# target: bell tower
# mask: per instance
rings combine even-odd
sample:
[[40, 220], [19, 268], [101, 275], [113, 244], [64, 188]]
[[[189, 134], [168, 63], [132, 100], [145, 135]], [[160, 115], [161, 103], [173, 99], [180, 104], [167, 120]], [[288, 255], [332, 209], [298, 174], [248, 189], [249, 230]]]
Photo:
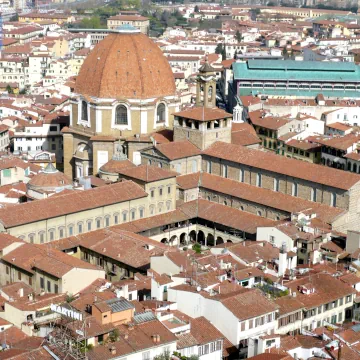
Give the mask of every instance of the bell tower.
[[208, 57], [206, 55], [205, 62], [199, 69], [199, 73], [197, 78], [196, 93], [196, 106], [203, 106], [207, 108], [216, 108], [216, 70], [210, 65], [208, 61]]

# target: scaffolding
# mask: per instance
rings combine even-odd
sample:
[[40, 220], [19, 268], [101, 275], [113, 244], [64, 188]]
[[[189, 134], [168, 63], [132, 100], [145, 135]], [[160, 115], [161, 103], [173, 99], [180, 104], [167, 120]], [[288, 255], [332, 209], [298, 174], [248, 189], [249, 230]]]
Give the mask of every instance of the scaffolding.
[[54, 322], [53, 326], [53, 331], [50, 333], [45, 347], [48, 352], [62, 360], [87, 360], [86, 351], [87, 353], [86, 328], [86, 317], [82, 320], [74, 320], [61, 314], [61, 318]]

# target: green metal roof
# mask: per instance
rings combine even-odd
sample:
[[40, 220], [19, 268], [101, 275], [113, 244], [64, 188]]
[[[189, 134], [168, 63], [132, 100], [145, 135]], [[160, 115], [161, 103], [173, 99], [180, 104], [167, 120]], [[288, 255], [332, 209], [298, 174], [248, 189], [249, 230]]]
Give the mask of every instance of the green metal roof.
[[319, 90], [311, 90], [299, 89], [301, 90], [293, 89], [272, 89], [268, 88], [260, 89], [255, 89], [240, 87], [239, 90], [239, 96], [255, 95], [259, 94], [270, 95], [284, 96], [311, 97], [315, 97], [320, 93], [327, 97], [352, 98], [360, 98], [360, 91], [348, 90], [344, 91], [338, 90], [325, 89]]
[[250, 60], [246, 62], [236, 62], [232, 64], [234, 75], [234, 80], [241, 80], [280, 81], [317, 81], [340, 82], [360, 82], [360, 67], [354, 63], [344, 62], [339, 63], [331, 62], [304, 61], [286, 60], [260, 60]]

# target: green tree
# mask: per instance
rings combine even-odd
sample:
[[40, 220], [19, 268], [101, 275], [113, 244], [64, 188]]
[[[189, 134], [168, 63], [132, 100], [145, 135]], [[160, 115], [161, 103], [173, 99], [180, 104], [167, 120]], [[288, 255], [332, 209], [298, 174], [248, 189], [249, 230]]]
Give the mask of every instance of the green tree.
[[109, 336], [109, 340], [112, 342], [115, 342], [119, 340], [120, 334], [119, 330], [117, 328], [115, 329], [111, 332]]
[[165, 350], [162, 354], [158, 355], [153, 358], [155, 360], [171, 360], [171, 356], [169, 351]]
[[201, 253], [201, 245], [199, 243], [195, 243], [192, 248], [196, 253]]
[[215, 49], [215, 53], [218, 54], [222, 54], [223, 49], [223, 45], [224, 44], [221, 43], [217, 44], [217, 45]]
[[6, 88], [6, 90], [8, 93], [9, 94], [14, 94], [14, 92], [11, 86], [10, 85], [9, 83]]
[[99, 29], [104, 27], [101, 24], [100, 17], [98, 16], [93, 16], [90, 18], [86, 18], [82, 19], [81, 23], [81, 27], [83, 28], [90, 29]]
[[237, 42], [241, 42], [243, 38], [242, 35], [239, 30], [237, 30], [235, 36], [235, 37], [237, 41]]

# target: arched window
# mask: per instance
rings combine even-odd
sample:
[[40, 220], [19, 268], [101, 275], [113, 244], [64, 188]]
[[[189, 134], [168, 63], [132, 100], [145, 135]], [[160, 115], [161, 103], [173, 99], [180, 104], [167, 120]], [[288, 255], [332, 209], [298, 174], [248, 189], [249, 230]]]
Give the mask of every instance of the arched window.
[[59, 230], [59, 239], [61, 239], [65, 237], [65, 228], [63, 227], [59, 227], [58, 232]]
[[356, 163], [353, 163], [353, 172], [357, 173], [355, 172], [357, 172], [357, 167]]
[[152, 205], [150, 207], [150, 215], [154, 215], [155, 213], [155, 207], [156, 206]]
[[87, 231], [91, 231], [92, 229], [92, 222], [93, 221], [89, 220], [87, 222]]
[[115, 225], [119, 223], [119, 213], [115, 213], [114, 216], [114, 223]]
[[166, 203], [166, 207], [169, 212], [171, 209], [171, 205], [172, 205], [171, 201], [167, 201]]
[[84, 223], [80, 222], [77, 224], [78, 228], [78, 234], [84, 233], [83, 232], [83, 224]]
[[124, 105], [120, 105], [116, 107], [115, 122], [116, 125], [128, 125], [128, 118], [127, 109]]
[[74, 234], [74, 225], [72, 224], [71, 223], [68, 227], [68, 236], [73, 236]]
[[211, 85], [208, 90], [208, 101], [212, 101], [213, 92], [213, 88]]
[[161, 103], [157, 107], [157, 116], [156, 120], [158, 124], [159, 123], [165, 122], [165, 114], [166, 110], [165, 105]]
[[36, 234], [32, 233], [28, 235], [29, 241], [29, 242], [33, 244], [34, 242], [35, 235]]
[[105, 218], [105, 227], [109, 227], [110, 225], [110, 215], [106, 215]]
[[88, 107], [86, 101], [82, 101], [81, 106], [81, 120], [86, 121], [88, 121]]
[[101, 218], [97, 218], [96, 221], [96, 228], [99, 229], [101, 228]]
[[135, 209], [131, 209], [130, 213], [130, 217], [132, 221], [135, 220], [136, 216], [136, 210]]
[[40, 243], [43, 244], [45, 240], [45, 233], [46, 232], [43, 231], [39, 232], [39, 235]]

